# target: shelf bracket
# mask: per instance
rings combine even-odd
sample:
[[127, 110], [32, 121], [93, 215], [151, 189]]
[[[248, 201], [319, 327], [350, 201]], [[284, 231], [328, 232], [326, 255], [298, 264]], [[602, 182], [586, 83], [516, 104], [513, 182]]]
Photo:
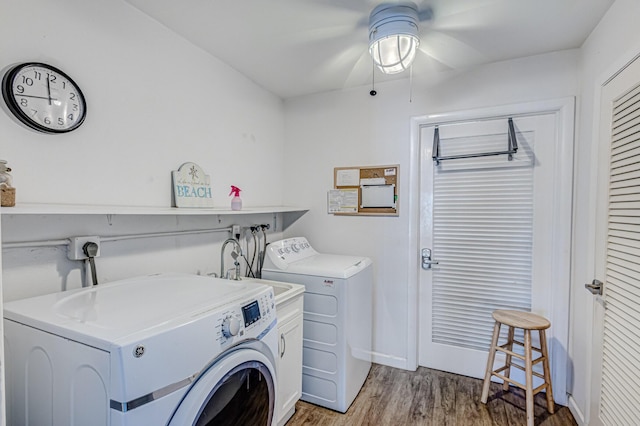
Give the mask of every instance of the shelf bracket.
[[439, 129], [437, 125], [435, 126], [432, 153], [432, 157], [436, 165], [439, 165], [441, 160], [446, 160], [470, 158], [501, 155], [508, 155], [508, 159], [510, 162], [513, 158], [513, 154], [517, 153], [518, 147], [517, 140], [512, 118], [508, 118], [508, 141], [507, 150], [503, 151], [493, 152], [479, 153], [444, 156], [440, 156], [440, 144]]

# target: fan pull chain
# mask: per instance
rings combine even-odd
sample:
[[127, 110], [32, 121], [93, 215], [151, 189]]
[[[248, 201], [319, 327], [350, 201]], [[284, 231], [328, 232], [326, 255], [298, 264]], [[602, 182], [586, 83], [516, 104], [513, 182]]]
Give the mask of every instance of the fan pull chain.
[[373, 59], [372, 60], [372, 90], [368, 93], [372, 96], [376, 96], [377, 92], [375, 89], [375, 65]]
[[409, 98], [409, 102], [412, 103], [412, 97], [413, 79], [413, 67], [411, 64], [410, 68], [409, 73], [410, 71], [410, 89]]

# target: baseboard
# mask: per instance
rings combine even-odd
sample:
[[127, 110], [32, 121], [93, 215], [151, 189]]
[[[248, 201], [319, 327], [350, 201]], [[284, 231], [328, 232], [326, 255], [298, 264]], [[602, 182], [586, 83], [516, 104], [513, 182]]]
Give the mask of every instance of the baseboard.
[[380, 353], [372, 352], [372, 362], [383, 365], [392, 367], [406, 370], [415, 371], [417, 368], [409, 368], [408, 364], [408, 360], [405, 358], [396, 357], [391, 355]]
[[584, 413], [581, 411], [576, 402], [574, 398], [570, 395], [569, 394], [568, 401], [568, 407], [574, 418], [579, 426], [585, 426], [587, 425], [587, 421], [585, 419]]
[[278, 426], [284, 426], [288, 421], [295, 413], [295, 403], [294, 406], [291, 408], [289, 410], [282, 418], [278, 423]]

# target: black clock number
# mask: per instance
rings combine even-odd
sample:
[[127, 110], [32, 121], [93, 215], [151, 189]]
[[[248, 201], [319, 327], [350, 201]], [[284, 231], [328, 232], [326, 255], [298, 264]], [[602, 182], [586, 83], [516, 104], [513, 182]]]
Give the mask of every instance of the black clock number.
[[76, 98], [76, 94], [72, 92], [70, 94], [70, 98], [71, 100], [75, 100]]
[[51, 119], [49, 117], [45, 117], [43, 121], [44, 121], [45, 124], [50, 125], [51, 123]]
[[27, 77], [23, 75], [22, 78], [22, 82], [27, 85], [32, 87], [34, 82], [32, 78]]
[[20, 101], [21, 106], [23, 107], [27, 107], [28, 105], [28, 100], [25, 98], [21, 98]]
[[63, 118], [59, 117], [57, 121], [58, 121], [58, 125], [64, 125], [64, 121]]
[[66, 117], [71, 121], [73, 121], [74, 117], [73, 119], [73, 114], [70, 114]]
[[17, 85], [16, 89], [17, 93], [22, 94], [23, 94], [25, 89], [24, 90], [24, 86], [20, 85]]
[[49, 80], [51, 84], [55, 84], [58, 76], [47, 73], [47, 77]]

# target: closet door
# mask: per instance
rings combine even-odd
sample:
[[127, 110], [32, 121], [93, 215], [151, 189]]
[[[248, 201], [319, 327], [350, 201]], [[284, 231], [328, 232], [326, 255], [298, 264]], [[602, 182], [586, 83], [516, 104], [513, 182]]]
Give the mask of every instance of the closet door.
[[640, 424], [638, 409], [640, 405], [640, 77], [640, 60], [636, 60], [604, 86], [602, 91], [599, 142], [600, 151], [599, 156], [600, 161], [598, 177], [596, 252], [595, 277], [603, 283], [603, 295], [594, 296], [594, 320], [592, 392], [589, 425], [605, 425]]
[[[571, 202], [571, 182], [557, 182], [561, 145], [555, 112], [513, 117], [518, 149], [510, 161], [507, 155], [476, 157], [442, 161], [437, 166], [432, 159], [434, 126], [425, 126], [421, 132], [421, 248], [430, 248], [432, 261], [439, 262], [420, 272], [420, 328], [419, 363], [423, 366], [479, 378], [483, 377], [493, 326], [492, 311], [496, 309], [514, 309], [533, 312], [551, 319], [552, 327], [548, 335], [554, 378], [562, 381], [556, 393], [564, 400], [566, 346], [554, 338], [554, 301], [565, 300], [570, 283], [557, 283], [559, 261], [569, 263], [569, 252], [559, 252], [554, 245], [561, 237], [569, 241], [570, 229], [561, 229], [554, 204], [567, 202], [569, 213]], [[506, 151], [508, 138], [508, 117], [494, 119], [455, 122], [438, 125], [441, 155], [446, 156]], [[567, 191], [564, 198], [558, 196], [562, 190]], [[514, 379], [524, 382], [524, 378], [514, 375]], [[566, 318], [559, 325], [566, 324]]]

